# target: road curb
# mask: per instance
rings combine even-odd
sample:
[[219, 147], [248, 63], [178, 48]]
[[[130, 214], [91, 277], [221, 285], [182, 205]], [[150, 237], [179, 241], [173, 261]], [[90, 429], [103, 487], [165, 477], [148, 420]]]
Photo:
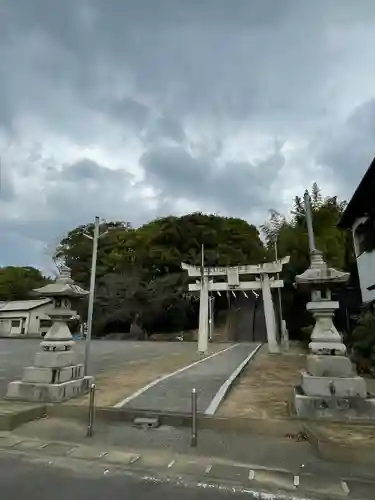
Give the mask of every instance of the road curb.
[[[224, 430], [228, 430], [240, 433], [244, 432], [246, 433], [251, 432], [256, 434], [269, 435], [277, 437], [282, 437], [303, 431], [304, 421], [297, 419], [262, 419], [236, 418], [222, 417], [198, 414], [197, 420], [200, 429]], [[165, 425], [175, 427], [191, 427], [191, 416], [187, 414], [168, 412], [160, 412], [156, 411], [106, 407], [97, 407], [95, 411], [95, 417], [97, 421], [112, 423], [119, 422], [131, 422], [136, 418], [158, 418], [160, 425]], [[82, 421], [87, 421], [88, 407], [79, 405], [50, 404], [46, 406], [47, 415], [51, 417], [74, 419]]]
[[21, 425], [34, 420], [42, 418], [46, 416], [46, 409], [45, 405], [35, 405], [30, 407], [30, 405], [24, 408], [18, 406], [14, 407], [14, 405], [8, 405], [0, 405], [0, 431], [8, 431], [13, 430]]

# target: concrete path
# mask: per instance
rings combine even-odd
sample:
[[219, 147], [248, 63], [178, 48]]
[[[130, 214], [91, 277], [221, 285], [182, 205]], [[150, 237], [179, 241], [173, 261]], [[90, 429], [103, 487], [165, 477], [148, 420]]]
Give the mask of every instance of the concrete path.
[[204, 414], [223, 385], [233, 373], [258, 346], [258, 343], [241, 343], [225, 349], [220, 353], [193, 365], [184, 371], [180, 371], [148, 388], [142, 392], [137, 391], [136, 395], [131, 396], [124, 401], [121, 407], [183, 413], [190, 413], [191, 407], [191, 389], [196, 388], [198, 396], [198, 412]]

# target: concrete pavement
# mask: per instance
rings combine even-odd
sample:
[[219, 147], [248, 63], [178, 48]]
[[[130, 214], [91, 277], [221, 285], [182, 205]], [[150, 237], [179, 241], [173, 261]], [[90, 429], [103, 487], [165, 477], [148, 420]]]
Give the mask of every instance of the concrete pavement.
[[[0, 478], [2, 490], [1, 499], [20, 498], [22, 494], [44, 500], [40, 494], [47, 494], [49, 486], [57, 491], [53, 497], [58, 499], [75, 498], [104, 498], [97, 493], [112, 499], [120, 498], [121, 488], [117, 490], [118, 480], [124, 489], [134, 481], [136, 498], [146, 499], [152, 496], [140, 496], [146, 493], [152, 495], [153, 500], [159, 499], [159, 493], [167, 498], [174, 498], [181, 493], [175, 487], [181, 486], [194, 488], [186, 498], [214, 498], [210, 496], [201, 496], [204, 491], [212, 491], [217, 499], [219, 494], [245, 493], [250, 498], [274, 500], [300, 500], [327, 498], [332, 500], [347, 499], [371, 500], [375, 482], [350, 477], [347, 479], [327, 473], [306, 473], [301, 469], [296, 472], [285, 469], [275, 469], [203, 456], [178, 454], [152, 450], [137, 451], [127, 448], [114, 448], [107, 445], [91, 445], [88, 439], [85, 445], [69, 442], [40, 440], [2, 433], [0, 437]], [[98, 490], [99, 483], [106, 478], [106, 490]], [[67, 490], [64, 483], [52, 480], [55, 475], [66, 480]], [[143, 487], [147, 482], [156, 488], [148, 490]], [[78, 490], [69, 489], [76, 481]], [[123, 490], [121, 494], [129, 496], [129, 490]], [[7, 464], [12, 464], [11, 471], [7, 470]], [[91, 492], [91, 496], [79, 496], [85, 494]]]
[[191, 413], [191, 388], [196, 388], [198, 395], [198, 413], [205, 413], [218, 392], [231, 375], [258, 346], [258, 343], [241, 343], [225, 349], [220, 353], [193, 365], [183, 371], [179, 371], [172, 376], [162, 380], [142, 392], [138, 392], [117, 406], [141, 410], [151, 410], [184, 413]]
[[[89, 368], [90, 373], [95, 375], [126, 366], [127, 363], [131, 361], [152, 360], [177, 353], [181, 353], [189, 351], [196, 351], [196, 343], [172, 342], [156, 342], [117, 341], [93, 340], [91, 347], [91, 360]], [[34, 354], [39, 350], [40, 339], [8, 339], [0, 338], [0, 398], [5, 396], [7, 385], [9, 381], [20, 379], [22, 374], [23, 367], [32, 365], [34, 358]], [[82, 361], [84, 352], [84, 341], [77, 341], [75, 347], [78, 356]], [[216, 346], [221, 349], [225, 347], [225, 345]]]
[[136, 428], [130, 423], [95, 422], [95, 435], [88, 440], [86, 436], [86, 422], [49, 417], [25, 424], [19, 427], [14, 431], [18, 436], [29, 439], [34, 438], [49, 441], [61, 440], [98, 447], [118, 447], [122, 449], [153, 450], [159, 454], [164, 452], [177, 455], [192, 454], [196, 456], [210, 457], [245, 464], [252, 464], [271, 469], [283, 469], [293, 473], [298, 473], [303, 465], [304, 472], [319, 475], [339, 476], [345, 478], [360, 478], [364, 480], [375, 481], [375, 474], [373, 464], [363, 465], [354, 462], [350, 463], [339, 463], [331, 461], [326, 461], [319, 457], [314, 446], [308, 442], [289, 435], [280, 437], [262, 435], [251, 432], [241, 433], [226, 430], [202, 429], [198, 427], [198, 445], [195, 449], [191, 447], [191, 430], [187, 428], [177, 428], [165, 425], [155, 429], [144, 429]]
[[238, 497], [235, 493], [226, 491], [207, 489], [182, 484], [151, 480], [138, 475], [124, 472], [120, 473], [103, 467], [102, 465], [96, 466], [91, 463], [58, 461], [46, 461], [17, 456], [11, 457], [7, 454], [0, 454], [0, 472], [1, 500], [12, 500], [26, 498], [30, 500], [106, 500], [122, 500], [126, 499], [149, 500], [173, 500], [177, 498], [181, 500], [231, 500]]

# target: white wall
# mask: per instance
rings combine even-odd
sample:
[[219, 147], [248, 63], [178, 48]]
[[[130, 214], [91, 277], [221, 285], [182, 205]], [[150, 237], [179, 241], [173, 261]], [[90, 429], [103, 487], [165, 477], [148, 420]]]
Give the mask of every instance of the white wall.
[[[42, 319], [51, 320], [47, 314], [53, 307], [53, 304], [47, 303], [29, 311], [25, 310], [4, 311], [0, 311], [0, 335], [5, 336], [17, 335], [21, 334], [21, 328], [17, 329], [13, 328], [11, 330], [11, 320], [23, 320], [25, 327], [24, 335], [36, 335], [41, 334], [40, 327], [40, 320]], [[46, 334], [46, 331], [42, 332]]]
[[43, 334], [47, 333], [48, 329], [40, 327], [40, 320], [51, 320], [47, 312], [54, 308], [52, 303], [47, 303], [30, 311], [30, 320], [28, 328], [28, 334]]
[[11, 324], [11, 320], [6, 318], [0, 318], [0, 335], [3, 336], [9, 336], [10, 334]]
[[357, 262], [358, 272], [363, 303], [366, 303], [375, 300], [375, 290], [370, 291], [366, 288], [375, 284], [375, 251], [369, 252], [361, 252], [360, 245], [360, 239], [356, 232], [358, 226], [366, 221], [368, 217], [361, 217], [356, 220], [352, 227], [353, 241]]
[[[45, 335], [50, 327], [41, 327], [40, 322], [42, 320], [46, 320], [50, 322], [51, 318], [48, 316], [48, 312], [54, 308], [53, 303], [48, 303], [27, 311], [0, 311], [0, 335], [5, 336], [10, 335], [11, 327], [11, 319], [24, 319], [25, 329], [25, 335]], [[12, 334], [16, 335], [20, 333], [13, 328]]]
[[366, 288], [375, 284], [375, 251], [369, 253], [365, 252], [357, 257], [357, 262], [360, 285], [362, 296], [362, 300], [364, 303], [375, 300], [375, 290], [370, 291]]
[[21, 324], [19, 328], [11, 328], [11, 320], [23, 320], [25, 327], [25, 333], [27, 333], [27, 327], [29, 315], [29, 311], [2, 311], [0, 314], [0, 334], [5, 336], [18, 335], [22, 333]]

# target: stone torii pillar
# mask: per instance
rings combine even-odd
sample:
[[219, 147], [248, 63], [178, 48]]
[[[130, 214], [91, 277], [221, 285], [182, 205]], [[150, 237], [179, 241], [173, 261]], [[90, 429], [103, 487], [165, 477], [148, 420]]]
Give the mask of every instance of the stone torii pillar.
[[264, 272], [261, 276], [261, 282], [264, 310], [268, 342], [269, 352], [273, 353], [277, 353], [280, 351], [276, 335], [276, 322], [274, 306], [271, 291], [271, 282], [268, 274]]
[[208, 330], [209, 308], [209, 295], [208, 291], [209, 285], [209, 279], [207, 275], [204, 275], [201, 281], [200, 301], [199, 310], [199, 319], [198, 342], [198, 351], [203, 353], [207, 351], [208, 347]]

